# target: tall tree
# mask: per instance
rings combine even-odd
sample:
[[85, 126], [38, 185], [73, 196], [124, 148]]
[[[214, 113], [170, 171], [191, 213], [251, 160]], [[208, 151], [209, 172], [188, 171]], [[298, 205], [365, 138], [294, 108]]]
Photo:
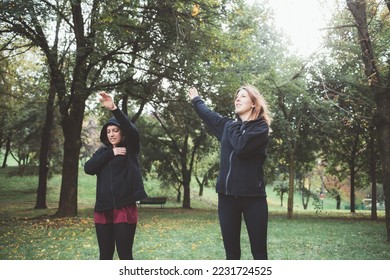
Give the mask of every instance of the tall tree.
[[[72, 216], [77, 214], [77, 185], [82, 123], [87, 99], [95, 91], [103, 89], [129, 93], [140, 102], [137, 117], [146, 103], [154, 94], [154, 90], [161, 86], [163, 77], [180, 79], [180, 69], [174, 68], [179, 65], [174, 63], [178, 52], [185, 49], [180, 46], [183, 39], [181, 27], [186, 22], [194, 28], [200, 25], [207, 26], [209, 20], [213, 18], [211, 13], [194, 21], [192, 14], [194, 4], [190, 2], [173, 1], [129, 1], [125, 2], [93, 0], [85, 3], [80, 0], [72, 1], [51, 0], [29, 1], [14, 0], [3, 3], [0, 15], [2, 32], [12, 34], [29, 40], [30, 45], [37, 46], [44, 55], [51, 81], [55, 85], [61, 117], [61, 124], [64, 136], [64, 151], [60, 200], [57, 216]], [[222, 3], [211, 1], [200, 1], [205, 4], [201, 9], [215, 11], [215, 6], [222, 7]], [[175, 34], [175, 44], [164, 45], [158, 43], [171, 41], [172, 34]], [[163, 55], [158, 57], [156, 49], [164, 49]], [[146, 89], [135, 95], [134, 89]], [[126, 111], [127, 102], [125, 95], [123, 107]], [[168, 29], [163, 25], [167, 22], [171, 23]], [[168, 35], [166, 30], [170, 30]]]
[[49, 85], [49, 90], [46, 107], [46, 111], [45, 122], [42, 129], [41, 143], [40, 147], [39, 164], [39, 174], [37, 194], [36, 203], [34, 209], [46, 209], [47, 207], [46, 202], [47, 182], [49, 171], [49, 159], [53, 127], [54, 119], [54, 114], [55, 106], [54, 105], [56, 94], [55, 86], [53, 82]]
[[12, 103], [13, 98], [11, 92], [11, 84], [10, 79], [12, 75], [11, 72], [13, 71], [11, 65], [6, 55], [3, 55], [3, 46], [1, 46], [0, 59], [0, 95], [3, 101], [0, 105], [0, 154], [4, 149], [4, 154], [3, 161], [0, 167], [5, 168], [7, 165], [7, 161], [10, 150], [11, 137], [8, 128], [9, 130], [10, 114], [9, 112], [12, 107]]
[[[375, 156], [378, 152], [375, 142], [376, 129], [373, 124], [373, 113], [376, 107], [373, 95], [366, 93], [371, 91], [364, 74], [364, 67], [361, 57], [361, 49], [356, 44], [355, 36], [351, 29], [350, 19], [348, 10], [340, 8], [333, 18], [326, 42], [326, 48], [317, 59], [313, 79], [318, 83], [317, 92], [322, 98], [322, 102], [331, 104], [330, 116], [329, 120], [332, 124], [331, 129], [327, 134], [328, 140], [323, 147], [324, 157], [327, 163], [326, 172], [336, 175], [342, 181], [349, 177], [350, 187], [350, 204], [351, 212], [355, 212], [355, 195], [360, 189], [367, 190], [371, 179], [372, 193], [376, 192], [376, 173], [381, 171], [380, 167], [372, 174], [377, 165]], [[373, 217], [376, 213], [376, 209], [372, 209]]]
[[384, 25], [389, 26], [389, 22], [390, 2], [388, 1], [378, 3], [375, 1], [357, 0], [359, 1], [346, 0], [347, 6], [353, 17], [357, 33], [358, 41], [361, 49], [362, 59], [364, 64], [367, 81], [371, 88], [376, 102], [377, 107], [375, 111], [374, 122], [378, 131], [379, 139], [379, 148], [381, 157], [382, 169], [382, 177], [385, 200], [386, 226], [387, 232], [387, 241], [390, 242], [390, 61], [388, 58], [388, 45], [390, 33], [380, 33], [388, 36], [385, 38], [381, 38], [374, 41], [372, 39], [370, 28], [375, 22], [375, 17], [379, 17], [379, 21]]
[[322, 106], [306, 83], [305, 79], [306, 75], [303, 62], [299, 59], [286, 56], [284, 60], [285, 66], [283, 72], [275, 71], [269, 74], [266, 80], [268, 90], [273, 94], [268, 96], [273, 105], [274, 120], [273, 121], [274, 127], [278, 127], [271, 134], [270, 157], [274, 158], [280, 173], [288, 172], [288, 189], [287, 216], [292, 219], [294, 210], [294, 194], [296, 189], [295, 184], [297, 177], [297, 172], [304, 169], [314, 161], [315, 155], [320, 149], [320, 143], [322, 135], [321, 130], [324, 129], [324, 123], [321, 122], [326, 111], [326, 107]]
[[[189, 104], [185, 104], [171, 103], [167, 109], [152, 113], [154, 118], [148, 121], [149, 124], [143, 128], [150, 132], [144, 138], [146, 144], [143, 160], [148, 164], [151, 169], [151, 162], [158, 174], [158, 178], [166, 185], [175, 186], [178, 193], [178, 200], [180, 200], [182, 188], [183, 190], [183, 196], [182, 207], [187, 209], [191, 208], [190, 185], [195, 163], [196, 155], [206, 154], [210, 147], [207, 146], [205, 131], [194, 128], [196, 120], [189, 118], [187, 112], [191, 110]], [[175, 109], [176, 113], [171, 115], [173, 105], [181, 107]]]
[[[176, 60], [169, 65], [183, 65], [181, 72], [176, 74], [165, 86], [159, 89], [160, 93], [156, 95], [151, 103], [156, 109], [155, 118], [159, 123], [166, 136], [157, 134], [162, 132], [149, 127], [147, 131], [156, 131], [146, 145], [153, 143], [152, 147], [146, 148], [148, 154], [144, 158], [148, 163], [154, 159], [155, 168], [159, 171], [160, 179], [170, 185], [176, 185], [179, 196], [184, 189], [183, 207], [190, 208], [190, 190], [189, 185], [194, 169], [194, 160], [202, 158], [202, 154], [207, 152], [214, 141], [206, 141], [203, 132], [193, 128], [202, 126], [190, 107], [186, 94], [188, 87], [193, 85], [197, 86], [202, 95], [206, 100], [210, 100], [214, 109], [222, 114], [233, 116], [232, 109], [232, 102], [235, 90], [243, 83], [253, 81], [254, 77], [269, 69], [269, 57], [265, 53], [272, 53], [273, 49], [272, 41], [273, 31], [266, 23], [267, 11], [262, 7], [258, 6], [252, 9], [245, 6], [243, 1], [235, 1], [226, 7], [217, 5], [212, 1], [206, 1], [198, 4], [199, 13], [192, 12], [192, 20], [180, 25], [180, 33], [184, 37], [175, 53]], [[160, 50], [157, 57], [166, 59], [167, 55]], [[172, 27], [163, 29], [172, 32]]]

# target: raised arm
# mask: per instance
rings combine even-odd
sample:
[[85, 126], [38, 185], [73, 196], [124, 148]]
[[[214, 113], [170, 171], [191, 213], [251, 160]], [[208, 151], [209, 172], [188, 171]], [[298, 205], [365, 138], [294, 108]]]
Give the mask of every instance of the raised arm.
[[101, 105], [105, 107], [106, 109], [110, 110], [119, 123], [120, 123], [122, 132], [126, 136], [126, 140], [128, 144], [128, 148], [133, 152], [138, 154], [140, 150], [140, 144], [139, 133], [136, 127], [120, 109], [116, 106], [112, 97], [108, 94], [104, 92], [99, 93], [100, 97], [99, 101], [100, 101]]
[[221, 140], [223, 132], [224, 126], [229, 119], [226, 117], [224, 117], [217, 113], [209, 109], [208, 107], [201, 98], [198, 93], [197, 89], [192, 87], [188, 90], [188, 95], [196, 112], [201, 118], [215, 136], [220, 140]]

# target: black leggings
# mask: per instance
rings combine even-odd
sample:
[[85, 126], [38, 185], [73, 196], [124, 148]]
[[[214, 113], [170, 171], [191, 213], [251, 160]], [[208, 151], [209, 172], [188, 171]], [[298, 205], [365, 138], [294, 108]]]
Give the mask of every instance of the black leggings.
[[254, 260], [264, 260], [268, 259], [267, 250], [267, 236], [268, 214], [268, 205], [265, 197], [244, 197], [228, 196], [223, 194], [219, 194], [218, 207], [218, 211], [220, 224], [227, 260], [239, 260], [241, 256], [240, 240], [242, 215], [243, 215], [248, 232], [252, 255]]
[[135, 233], [137, 224], [118, 223], [116, 224], [95, 224], [96, 232], [98, 241], [100, 256], [99, 260], [112, 260], [116, 246], [119, 259], [124, 260], [133, 260], [132, 250]]

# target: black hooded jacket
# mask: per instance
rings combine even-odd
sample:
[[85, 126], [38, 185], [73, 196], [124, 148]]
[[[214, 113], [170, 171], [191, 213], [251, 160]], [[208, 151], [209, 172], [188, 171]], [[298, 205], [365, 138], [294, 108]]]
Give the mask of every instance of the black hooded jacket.
[[266, 197], [263, 166], [266, 157], [266, 150], [268, 142], [269, 127], [265, 120], [261, 117], [255, 120], [242, 122], [239, 118], [236, 120], [221, 116], [217, 113], [210, 110], [199, 96], [193, 99], [192, 102], [194, 109], [211, 131], [221, 143], [220, 160], [220, 169], [216, 185], [216, 192], [228, 195], [241, 196], [257, 196]]
[[[84, 166], [84, 171], [90, 175], [97, 175], [97, 182], [95, 211], [105, 211], [115, 209], [132, 204], [147, 197], [144, 187], [138, 160], [140, 145], [139, 134], [136, 128], [124, 114], [121, 110], [117, 109], [112, 112], [114, 116], [103, 127], [101, 131], [100, 138], [104, 146], [100, 148], [93, 154], [92, 158], [87, 161]], [[125, 140], [120, 144], [126, 147], [126, 156], [114, 156], [113, 148], [107, 137], [107, 125], [117, 125], [121, 130]]]

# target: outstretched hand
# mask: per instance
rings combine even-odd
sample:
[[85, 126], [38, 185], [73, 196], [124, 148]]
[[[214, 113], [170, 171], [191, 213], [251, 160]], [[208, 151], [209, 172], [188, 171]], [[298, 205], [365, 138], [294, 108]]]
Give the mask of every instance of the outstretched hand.
[[112, 97], [108, 94], [106, 92], [102, 92], [98, 94], [100, 95], [99, 101], [103, 107], [104, 106], [106, 109], [111, 110], [115, 110], [117, 107], [114, 102]]
[[191, 100], [196, 97], [199, 96], [197, 89], [193, 87], [191, 87], [188, 91], [188, 95], [190, 99]]

